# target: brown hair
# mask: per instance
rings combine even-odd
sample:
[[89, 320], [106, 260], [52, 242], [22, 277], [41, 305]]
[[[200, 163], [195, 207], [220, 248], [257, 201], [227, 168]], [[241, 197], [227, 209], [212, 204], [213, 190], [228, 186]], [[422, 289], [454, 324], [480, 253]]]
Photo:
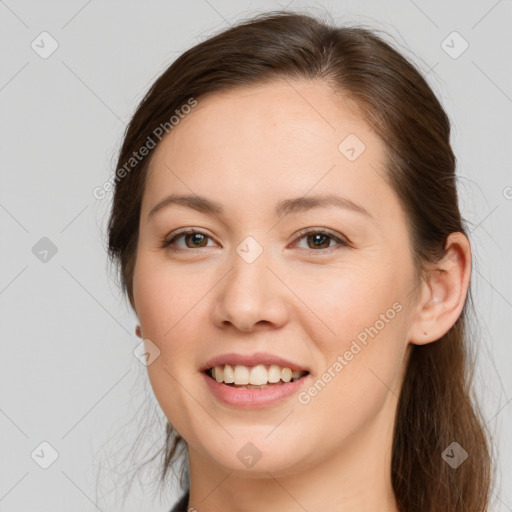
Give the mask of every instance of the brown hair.
[[[443, 108], [424, 78], [413, 65], [372, 30], [357, 26], [334, 26], [299, 12], [273, 11], [246, 20], [198, 44], [184, 53], [157, 79], [141, 102], [126, 131], [118, 162], [118, 169], [129, 160], [132, 154], [144, 145], [155, 128], [168, 121], [170, 116], [191, 98], [199, 99], [209, 93], [281, 79], [319, 79], [350, 98], [384, 142], [387, 150], [386, 177], [400, 198], [408, 216], [412, 250], [419, 276], [427, 263], [435, 263], [443, 255], [446, 238], [452, 231], [467, 234], [459, 211], [455, 171], [456, 161], [450, 143], [450, 122]], [[468, 349], [467, 312], [472, 303], [470, 290], [460, 317], [446, 335], [431, 344], [413, 347], [398, 403], [392, 458], [392, 484], [400, 509], [406, 511], [437, 512], [444, 509], [453, 512], [480, 512], [488, 510], [491, 481], [491, 441], [486, 432], [480, 411], [472, 396], [472, 372], [474, 365]], [[117, 180], [109, 225], [109, 255], [120, 267], [121, 284], [132, 304], [132, 282], [135, 263], [140, 211], [150, 153], [121, 179]], [[183, 439], [167, 423], [167, 439], [164, 451], [163, 481]], [[455, 440], [469, 453], [468, 459], [455, 469], [444, 461], [441, 454]]]

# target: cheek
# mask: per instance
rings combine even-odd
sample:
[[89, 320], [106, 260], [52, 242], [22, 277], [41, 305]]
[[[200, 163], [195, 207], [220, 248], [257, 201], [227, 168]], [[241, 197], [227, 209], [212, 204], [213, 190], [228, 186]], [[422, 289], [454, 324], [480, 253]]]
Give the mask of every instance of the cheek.
[[191, 312], [193, 306], [204, 293], [200, 281], [194, 282], [194, 278], [181, 272], [172, 269], [168, 266], [164, 267], [156, 261], [142, 258], [137, 263], [134, 275], [133, 288], [137, 314], [145, 337], [150, 339], [156, 343], [160, 342], [166, 345], [175, 337], [176, 332], [188, 325], [185, 319]]
[[401, 316], [403, 309], [398, 312], [391, 308], [387, 324], [382, 320], [365, 323], [348, 315], [341, 316], [338, 325], [340, 332], [337, 340], [331, 344], [323, 343], [321, 349], [326, 365], [319, 375], [315, 375], [310, 386], [305, 388], [298, 397], [301, 424], [305, 433], [311, 433], [311, 439], [317, 439], [319, 451], [327, 438], [333, 446], [341, 446], [346, 440], [350, 440], [369, 425], [377, 421], [384, 428], [392, 420], [394, 407], [399, 397], [406, 345], [402, 339]]
[[[328, 352], [341, 350], [348, 340], [355, 339], [360, 332], [363, 339], [365, 329], [378, 322], [377, 328], [382, 331], [381, 315], [384, 315], [384, 321], [395, 318], [396, 314], [393, 304], [401, 301], [401, 285], [400, 278], [390, 265], [372, 265], [367, 262], [338, 268], [326, 268], [319, 272], [304, 273], [299, 277], [293, 279], [294, 291], [306, 308], [301, 320], [302, 327], [308, 330], [309, 337], [322, 343], [322, 349]], [[311, 320], [305, 321], [306, 316]]]
[[404, 336], [406, 311], [400, 289], [405, 287], [405, 282], [395, 273], [380, 267], [365, 266], [364, 270], [355, 268], [324, 281], [320, 287], [311, 282], [302, 280], [298, 293], [309, 298], [307, 305], [316, 315], [308, 314], [309, 322], [302, 321], [302, 327], [308, 330], [307, 334], [317, 348], [323, 367], [315, 378], [313, 385], [300, 400], [301, 404], [309, 403], [319, 416], [333, 409], [355, 427], [358, 421], [364, 421], [364, 417], [377, 412], [390, 392], [399, 393], [399, 378], [407, 343]]
[[204, 325], [204, 319], [198, 316], [204, 314], [204, 308], [201, 308], [200, 300], [205, 294], [209, 287], [199, 275], [177, 271], [168, 264], [164, 264], [142, 253], [137, 262], [134, 274], [133, 289], [137, 314], [144, 338], [149, 340], [157, 346], [160, 352], [158, 357], [147, 368], [149, 378], [157, 400], [168, 418], [176, 417], [178, 411], [182, 414], [186, 409], [186, 395], [181, 384], [188, 388], [188, 379], [197, 377], [191, 369], [196, 370], [191, 361], [191, 341], [197, 339], [197, 325]]

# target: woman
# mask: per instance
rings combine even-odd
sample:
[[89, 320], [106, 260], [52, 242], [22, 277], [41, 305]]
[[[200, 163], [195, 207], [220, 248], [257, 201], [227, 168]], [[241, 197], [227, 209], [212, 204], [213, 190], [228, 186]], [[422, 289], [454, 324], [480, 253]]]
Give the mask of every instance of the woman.
[[143, 340], [152, 390], [168, 420], [164, 479], [181, 446], [187, 449], [190, 487], [173, 511], [194, 510], [422, 511], [487, 511], [491, 477], [490, 446], [478, 408], [470, 399], [470, 366], [466, 353], [465, 320], [470, 302], [471, 247], [459, 212], [448, 118], [431, 89], [413, 65], [372, 31], [357, 27], [333, 27], [304, 14], [273, 11], [232, 27], [185, 52], [157, 79], [133, 116], [120, 153], [109, 230], [109, 253], [120, 266], [121, 283], [140, 322], [136, 334]]

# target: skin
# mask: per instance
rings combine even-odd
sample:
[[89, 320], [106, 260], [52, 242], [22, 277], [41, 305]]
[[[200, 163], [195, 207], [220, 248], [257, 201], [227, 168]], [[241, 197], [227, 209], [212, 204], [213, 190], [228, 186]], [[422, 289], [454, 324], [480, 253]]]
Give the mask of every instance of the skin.
[[[156, 398], [169, 421], [188, 442], [191, 482], [190, 506], [197, 510], [252, 511], [398, 511], [391, 485], [391, 452], [395, 412], [411, 345], [433, 342], [447, 332], [461, 313], [470, 280], [471, 254], [467, 238], [454, 232], [447, 241], [447, 255], [418, 282], [407, 227], [407, 217], [396, 194], [383, 177], [385, 146], [358, 113], [321, 81], [280, 81], [207, 96], [161, 141], [152, 158], [142, 204], [132, 300], [140, 325], [137, 335], [157, 345], [161, 354], [147, 369]], [[309, 387], [329, 369], [366, 327], [372, 326], [397, 302], [402, 309], [305, 405], [295, 396], [263, 409], [238, 409], [215, 401], [199, 370], [210, 357], [229, 352], [269, 352], [295, 361], [311, 370]], [[273, 206], [283, 199], [335, 193], [362, 205], [371, 216], [329, 205], [276, 218]], [[148, 218], [149, 211], [169, 193], [194, 194], [222, 203], [225, 211], [220, 217], [181, 206], [169, 206]], [[367, 148], [355, 161], [349, 161], [337, 148], [348, 134], [355, 134]], [[208, 236], [205, 240], [183, 236], [175, 242], [179, 252], [160, 246], [169, 233], [186, 226]], [[250, 234], [264, 251], [253, 263], [247, 263], [235, 250]], [[236, 453], [250, 441], [262, 455], [251, 469], [242, 464]], [[315, 238], [296, 234], [303, 228], [325, 228], [350, 245], [341, 245], [333, 238]]]

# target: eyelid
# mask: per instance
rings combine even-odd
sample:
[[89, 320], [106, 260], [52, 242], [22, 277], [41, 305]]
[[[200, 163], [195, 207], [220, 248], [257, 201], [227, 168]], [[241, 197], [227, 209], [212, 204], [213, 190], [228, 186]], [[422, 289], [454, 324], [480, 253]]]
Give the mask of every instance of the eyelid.
[[[312, 227], [308, 228], [305, 228], [294, 234], [294, 243], [298, 242], [301, 239], [310, 234], [316, 234], [318, 233], [326, 235], [337, 242], [339, 248], [340, 247], [351, 247], [352, 245], [348, 238], [329, 229], [321, 227]], [[321, 249], [317, 250], [313, 249], [303, 249], [313, 253], [317, 253], [321, 254], [323, 253], [330, 252], [338, 247], [334, 246], [325, 249]]]
[[333, 238], [337, 238], [339, 239], [343, 236], [327, 228], [321, 227], [311, 227], [307, 228], [304, 228], [294, 234], [294, 238], [298, 236], [303, 236], [309, 234], [316, 233], [320, 233], [324, 234], [329, 235]]
[[[308, 228], [304, 228], [294, 234], [292, 243], [296, 243], [309, 234], [315, 234], [320, 233], [328, 236], [332, 239], [337, 242], [337, 246], [330, 247], [323, 249], [302, 249], [308, 251], [311, 253], [323, 253], [330, 252], [338, 247], [348, 247], [352, 245], [346, 237], [326, 228], [320, 227], [310, 227]], [[189, 248], [184, 249], [173, 247], [172, 243], [177, 239], [183, 235], [190, 234], [201, 234], [213, 241], [213, 237], [201, 229], [191, 227], [179, 229], [166, 236], [160, 247], [175, 251], [187, 251], [203, 249], [205, 247]]]
[[168, 234], [164, 239], [161, 244], [161, 248], [167, 249], [175, 251], [181, 251], [179, 250], [190, 251], [196, 249], [203, 249], [201, 248], [188, 248], [184, 249], [178, 248], [173, 247], [172, 244], [177, 238], [183, 235], [192, 234], [200, 234], [212, 240], [213, 240], [213, 237], [199, 228], [188, 227], [186, 228], [178, 229]]

